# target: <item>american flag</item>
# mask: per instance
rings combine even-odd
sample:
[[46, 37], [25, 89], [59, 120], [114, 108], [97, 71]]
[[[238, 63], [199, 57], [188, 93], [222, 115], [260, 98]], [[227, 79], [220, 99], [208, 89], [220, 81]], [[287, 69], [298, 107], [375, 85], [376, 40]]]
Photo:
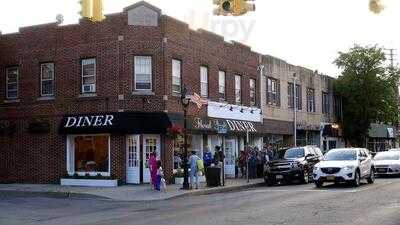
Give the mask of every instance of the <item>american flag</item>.
[[207, 103], [208, 105], [207, 100], [202, 99], [201, 96], [200, 96], [196, 93], [194, 93], [194, 94], [190, 96], [190, 98], [191, 102], [195, 103], [197, 105], [198, 109], [201, 109], [203, 105], [207, 105]]

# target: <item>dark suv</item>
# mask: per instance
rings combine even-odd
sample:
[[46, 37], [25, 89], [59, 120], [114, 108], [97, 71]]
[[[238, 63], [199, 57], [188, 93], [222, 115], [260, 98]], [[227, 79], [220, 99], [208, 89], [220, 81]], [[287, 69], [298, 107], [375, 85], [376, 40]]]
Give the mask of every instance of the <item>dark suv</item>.
[[265, 164], [264, 171], [264, 179], [268, 185], [273, 185], [278, 182], [290, 182], [294, 180], [299, 180], [303, 183], [309, 183], [312, 178], [313, 166], [317, 163], [322, 159], [323, 155], [321, 151], [318, 147], [312, 146], [306, 146], [300, 147], [290, 148], [286, 150], [281, 158], [270, 161]]

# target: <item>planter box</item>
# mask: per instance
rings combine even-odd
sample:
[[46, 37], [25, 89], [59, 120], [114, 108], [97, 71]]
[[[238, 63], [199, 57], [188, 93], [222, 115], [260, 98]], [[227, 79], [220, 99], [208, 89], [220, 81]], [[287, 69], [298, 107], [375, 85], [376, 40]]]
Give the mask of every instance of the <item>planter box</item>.
[[182, 185], [184, 181], [184, 178], [182, 177], [178, 177], [180, 178], [176, 177], [175, 180], [175, 184], [177, 184]]
[[65, 178], [61, 179], [61, 185], [64, 186], [77, 186], [96, 187], [117, 187], [118, 185], [118, 184], [117, 180], [104, 180], [98, 179], [100, 180], [92, 179], [70, 179], [68, 178], [64, 179]]

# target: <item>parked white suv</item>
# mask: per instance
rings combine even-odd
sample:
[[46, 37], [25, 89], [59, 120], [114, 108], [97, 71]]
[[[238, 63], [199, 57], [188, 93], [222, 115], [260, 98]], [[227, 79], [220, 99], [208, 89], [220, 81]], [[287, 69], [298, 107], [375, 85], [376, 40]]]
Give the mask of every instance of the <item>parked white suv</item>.
[[313, 177], [315, 186], [319, 188], [323, 186], [324, 182], [333, 182], [337, 183], [346, 182], [358, 187], [361, 179], [367, 179], [368, 183], [373, 183], [375, 180], [374, 171], [374, 167], [372, 157], [367, 149], [357, 148], [343, 148], [341, 149], [333, 149], [329, 151], [324, 155], [324, 159], [320, 162], [315, 165], [313, 171]]

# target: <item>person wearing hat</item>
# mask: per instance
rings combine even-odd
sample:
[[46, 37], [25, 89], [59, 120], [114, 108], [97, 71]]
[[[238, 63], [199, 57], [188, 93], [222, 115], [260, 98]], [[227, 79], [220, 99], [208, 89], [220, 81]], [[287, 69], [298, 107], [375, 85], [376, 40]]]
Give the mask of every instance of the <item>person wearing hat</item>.
[[201, 160], [196, 154], [197, 151], [196, 150], [192, 150], [188, 162], [189, 160], [190, 172], [190, 180], [191, 188], [193, 188], [194, 184], [194, 182], [196, 182], [195, 185], [196, 183], [195, 189], [198, 189], [199, 185], [198, 172], [197, 161], [200, 160]]

